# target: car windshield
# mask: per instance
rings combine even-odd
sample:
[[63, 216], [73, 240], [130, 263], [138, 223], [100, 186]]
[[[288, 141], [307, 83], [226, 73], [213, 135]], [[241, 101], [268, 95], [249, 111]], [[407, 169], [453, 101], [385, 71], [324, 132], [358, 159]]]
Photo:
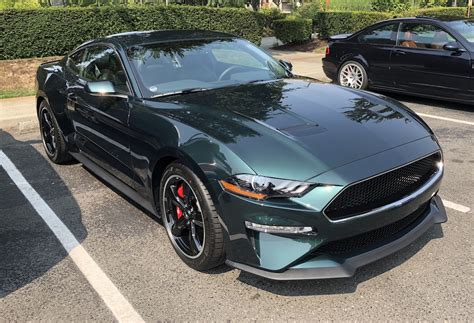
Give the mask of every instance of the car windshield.
[[131, 47], [127, 49], [127, 54], [137, 74], [140, 86], [145, 97], [151, 98], [179, 93], [200, 91], [260, 81], [266, 81], [284, 78], [289, 76], [289, 72], [278, 62], [261, 50], [249, 42], [241, 39], [214, 39], [212, 40], [184, 41], [149, 44]]
[[455, 21], [449, 22], [449, 25], [459, 33], [472, 45], [474, 45], [474, 20], [469, 20], [464, 21]]

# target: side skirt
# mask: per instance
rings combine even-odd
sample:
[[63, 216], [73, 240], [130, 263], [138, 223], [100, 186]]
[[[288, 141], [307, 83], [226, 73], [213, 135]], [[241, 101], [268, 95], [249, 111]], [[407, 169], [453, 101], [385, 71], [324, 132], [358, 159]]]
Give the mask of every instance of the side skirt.
[[77, 160], [82, 163], [84, 167], [88, 169], [110, 185], [118, 190], [126, 196], [145, 209], [150, 212], [157, 217], [160, 218], [160, 216], [155, 209], [150, 201], [144, 198], [140, 195], [137, 192], [102, 168], [85, 156], [80, 153], [74, 152], [69, 153]]

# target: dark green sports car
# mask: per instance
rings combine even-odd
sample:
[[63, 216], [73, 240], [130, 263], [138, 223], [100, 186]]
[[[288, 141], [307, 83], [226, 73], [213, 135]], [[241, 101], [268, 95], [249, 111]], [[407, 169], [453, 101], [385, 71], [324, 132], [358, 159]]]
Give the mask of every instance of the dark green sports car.
[[37, 108], [42, 138], [47, 155], [54, 163], [62, 163], [74, 158], [111, 185], [162, 220], [173, 247], [186, 264], [198, 270], [207, 270], [223, 263], [272, 279], [314, 279], [352, 276], [357, 268], [394, 252], [409, 244], [435, 224], [445, 222], [447, 218], [442, 201], [437, 194], [443, 174], [442, 152], [434, 134], [418, 116], [398, 102], [379, 95], [318, 82], [293, 75], [290, 63], [276, 60], [249, 42], [224, 33], [204, 31], [153, 31], [118, 34], [85, 43], [60, 60], [41, 65], [37, 73]]

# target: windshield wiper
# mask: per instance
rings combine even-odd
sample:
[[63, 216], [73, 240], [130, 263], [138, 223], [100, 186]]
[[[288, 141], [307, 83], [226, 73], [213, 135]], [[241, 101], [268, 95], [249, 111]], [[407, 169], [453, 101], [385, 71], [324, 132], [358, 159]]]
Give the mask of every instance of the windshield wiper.
[[206, 91], [211, 89], [213, 88], [187, 88], [189, 89], [185, 89], [177, 91], [164, 93], [151, 96], [150, 98], [155, 98], [171, 96], [185, 94], [193, 93], [197, 92], [201, 92]]

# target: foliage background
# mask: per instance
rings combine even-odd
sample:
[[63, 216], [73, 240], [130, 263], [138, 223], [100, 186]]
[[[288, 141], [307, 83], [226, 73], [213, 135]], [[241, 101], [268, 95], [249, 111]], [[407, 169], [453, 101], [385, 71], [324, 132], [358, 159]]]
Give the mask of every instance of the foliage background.
[[256, 43], [260, 43], [266, 18], [261, 14], [244, 9], [226, 8], [220, 9], [208, 7], [184, 6], [172, 6], [143, 6], [134, 8], [124, 7], [78, 8], [55, 8], [28, 10], [6, 10], [2, 12], [2, 38], [3, 48], [0, 59], [6, 59], [63, 55], [85, 41], [96, 38], [116, 33], [137, 30], [170, 29], [198, 29], [222, 31], [234, 34]]

